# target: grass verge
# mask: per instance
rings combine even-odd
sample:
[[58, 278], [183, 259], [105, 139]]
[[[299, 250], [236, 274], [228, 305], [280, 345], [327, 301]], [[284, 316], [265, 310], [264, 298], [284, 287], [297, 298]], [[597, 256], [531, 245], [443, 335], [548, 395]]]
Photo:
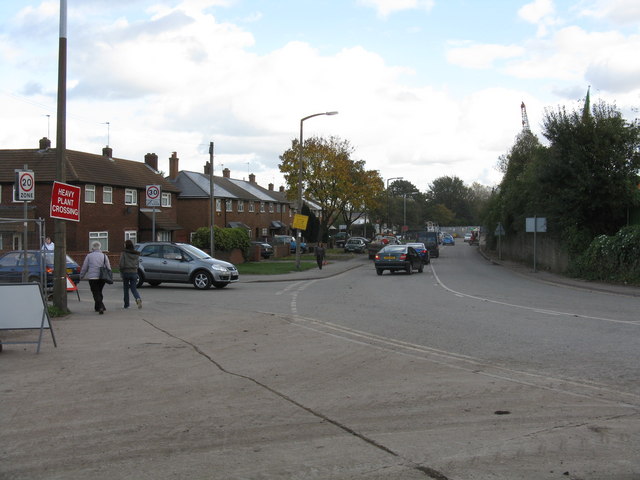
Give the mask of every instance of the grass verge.
[[[245, 274], [272, 275], [283, 274], [297, 271], [295, 261], [281, 260], [276, 260], [272, 261], [248, 262], [236, 265], [240, 275]], [[317, 265], [315, 261], [301, 261], [300, 266], [301, 271], [317, 268]]]

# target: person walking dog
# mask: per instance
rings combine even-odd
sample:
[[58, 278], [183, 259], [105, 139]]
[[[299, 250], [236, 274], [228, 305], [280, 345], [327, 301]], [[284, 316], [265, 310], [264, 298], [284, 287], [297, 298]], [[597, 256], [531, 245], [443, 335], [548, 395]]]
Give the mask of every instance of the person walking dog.
[[124, 305], [124, 309], [129, 308], [129, 291], [131, 291], [139, 309], [142, 308], [142, 301], [136, 287], [138, 280], [138, 269], [140, 254], [140, 252], [136, 251], [131, 240], [125, 240], [125, 249], [120, 256], [119, 267], [123, 283]]
[[102, 267], [107, 268], [110, 272], [111, 268], [108, 257], [101, 250], [101, 243], [95, 240], [92, 244], [92, 252], [85, 257], [80, 274], [81, 279], [88, 278], [90, 289], [94, 299], [94, 307], [95, 311], [102, 315], [106, 309], [103, 302], [103, 289], [106, 282], [101, 278], [100, 271]]

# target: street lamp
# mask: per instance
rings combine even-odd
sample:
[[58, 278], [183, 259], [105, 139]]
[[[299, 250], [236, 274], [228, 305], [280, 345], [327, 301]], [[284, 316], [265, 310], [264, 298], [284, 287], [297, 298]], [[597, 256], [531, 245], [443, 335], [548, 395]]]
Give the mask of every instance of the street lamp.
[[389, 182], [392, 180], [401, 180], [404, 178], [402, 177], [391, 177], [393, 178], [388, 178], [386, 182], [387, 184], [387, 190], [386, 188], [387, 196], [387, 229], [389, 229], [390, 223], [390, 203], [389, 186]]
[[406, 219], [406, 199], [407, 195], [413, 195], [421, 192], [417, 191], [414, 191], [416, 192], [405, 193], [403, 194], [404, 200], [404, 206], [403, 223], [403, 227], [406, 227], [407, 224]]
[[[328, 112], [318, 113], [304, 117], [300, 121], [300, 130], [298, 168], [298, 203], [297, 201], [298, 214], [301, 214], [303, 202], [302, 197], [303, 163], [303, 122], [308, 119], [318, 116], [327, 115], [334, 115], [338, 114], [337, 110]], [[296, 269], [300, 270], [301, 240], [301, 230], [297, 228], [296, 257]]]

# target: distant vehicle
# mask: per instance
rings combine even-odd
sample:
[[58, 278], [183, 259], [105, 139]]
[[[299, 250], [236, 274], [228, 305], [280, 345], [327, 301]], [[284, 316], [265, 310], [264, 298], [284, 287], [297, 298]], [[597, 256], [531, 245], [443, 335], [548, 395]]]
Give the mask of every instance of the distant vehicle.
[[443, 237], [442, 244], [445, 245], [449, 245], [454, 246], [455, 244], [455, 240], [453, 236], [448, 234], [445, 234]]
[[348, 233], [343, 231], [336, 234], [332, 237], [334, 242], [334, 246], [337, 248], [343, 248], [345, 245], [349, 237]]
[[413, 247], [421, 258], [424, 264], [429, 264], [430, 260], [429, 253], [424, 243], [410, 242], [412, 243], [407, 243], [406, 245]]
[[[295, 253], [297, 244], [295, 237], [288, 235], [274, 235], [272, 243], [275, 245], [290, 244], [290, 253]], [[301, 253], [306, 253], [307, 249], [306, 243], [303, 240], [300, 245], [301, 249]]]
[[153, 286], [157, 286], [164, 282], [175, 283], [192, 283], [195, 288], [202, 290], [209, 289], [212, 285], [216, 288], [223, 288], [232, 283], [238, 282], [240, 276], [235, 266], [231, 263], [213, 258], [207, 253], [189, 244], [168, 242], [149, 242], [136, 244], [136, 250], [141, 251], [138, 275], [138, 288], [145, 282]]
[[252, 245], [256, 245], [260, 247], [260, 254], [262, 258], [267, 259], [271, 257], [274, 253], [274, 249], [273, 248], [269, 243], [258, 241], [252, 241]]
[[375, 259], [376, 253], [382, 248], [387, 245], [395, 245], [400, 244], [398, 238], [394, 235], [379, 235], [381, 234], [375, 236], [373, 240], [367, 245], [368, 255], [369, 259]]
[[352, 237], [345, 243], [344, 247], [344, 251], [346, 252], [363, 253], [367, 248], [367, 243], [363, 239]]
[[374, 262], [377, 275], [382, 275], [384, 270], [388, 270], [392, 273], [399, 271], [404, 271], [408, 274], [412, 274], [414, 269], [421, 273], [423, 272], [424, 266], [422, 259], [413, 247], [406, 245], [387, 245], [376, 253]]
[[[42, 278], [42, 266], [46, 277], [46, 287], [50, 289], [53, 285], [54, 255], [54, 251], [32, 250], [27, 250], [26, 254], [27, 272], [27, 283], [36, 282], [40, 283]], [[24, 269], [25, 250], [15, 250], [6, 253], [0, 257], [0, 283], [21, 283]], [[66, 255], [66, 273], [76, 285], [80, 280], [80, 266], [72, 258]]]
[[471, 233], [465, 233], [464, 238], [464, 242], [467, 243], [470, 241], [471, 237]]

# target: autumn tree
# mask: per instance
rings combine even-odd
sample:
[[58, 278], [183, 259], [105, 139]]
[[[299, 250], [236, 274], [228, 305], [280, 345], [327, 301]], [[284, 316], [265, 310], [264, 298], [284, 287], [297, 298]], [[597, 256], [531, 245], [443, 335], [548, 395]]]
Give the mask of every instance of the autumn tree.
[[[305, 140], [302, 151], [303, 162], [302, 187], [304, 195], [320, 205], [321, 210], [320, 223], [323, 234], [328, 231], [328, 227], [347, 212], [358, 210], [366, 211], [370, 206], [374, 205], [379, 192], [382, 188], [382, 181], [376, 171], [368, 171], [364, 169], [365, 162], [351, 160], [353, 148], [348, 141], [333, 136], [327, 139], [320, 137], [311, 137]], [[299, 140], [293, 139], [291, 148], [281, 154], [279, 167], [285, 178], [290, 199], [298, 199], [299, 151]]]

